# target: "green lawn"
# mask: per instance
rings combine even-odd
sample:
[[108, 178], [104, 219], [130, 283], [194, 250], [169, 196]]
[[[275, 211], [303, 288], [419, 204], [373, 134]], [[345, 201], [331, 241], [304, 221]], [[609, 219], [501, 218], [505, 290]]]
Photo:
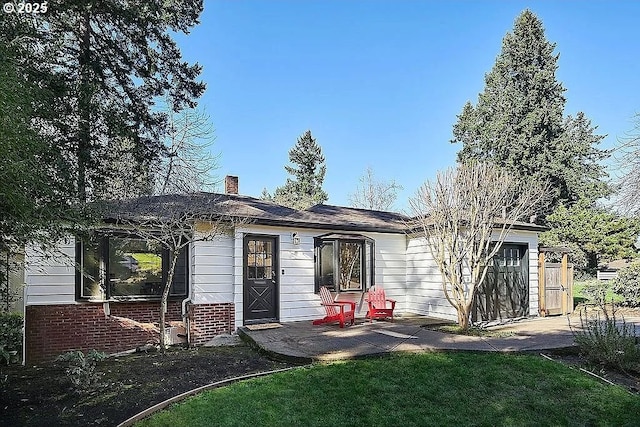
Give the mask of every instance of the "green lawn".
[[[595, 279], [591, 279], [589, 280], [579, 281], [575, 281], [573, 285], [573, 291], [574, 305], [577, 305], [577, 303], [594, 303], [588, 294], [584, 293], [585, 287], [598, 283], [602, 284], [604, 283]], [[617, 303], [623, 301], [623, 297], [615, 293], [611, 289], [607, 289], [605, 296], [605, 300], [608, 302], [612, 301]]]
[[344, 362], [305, 368], [247, 381], [203, 393], [141, 422], [139, 426], [371, 426], [441, 426], [446, 425], [505, 426], [589, 425], [616, 426], [640, 425], [640, 398], [629, 394], [621, 388], [602, 384], [584, 374], [538, 356], [464, 353], [428, 353], [411, 355], [395, 355], [388, 358]]

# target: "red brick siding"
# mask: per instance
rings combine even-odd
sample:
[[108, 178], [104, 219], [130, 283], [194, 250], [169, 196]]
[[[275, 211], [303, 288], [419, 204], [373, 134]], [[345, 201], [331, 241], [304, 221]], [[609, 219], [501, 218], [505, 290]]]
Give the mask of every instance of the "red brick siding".
[[216, 335], [232, 333], [235, 329], [235, 308], [233, 303], [220, 303], [218, 304], [203, 304], [191, 305], [189, 308], [190, 324], [191, 342], [194, 345], [201, 345], [207, 342]]
[[[27, 363], [34, 363], [50, 360], [62, 353], [73, 350], [87, 351], [93, 349], [111, 353], [127, 350], [149, 343], [159, 343], [159, 334], [158, 323], [160, 306], [159, 302], [132, 302], [122, 303], [110, 302], [110, 316], [105, 315], [102, 303], [88, 303], [72, 305], [26, 306], [26, 326], [25, 335]], [[207, 304], [203, 305], [190, 305], [191, 345], [202, 345], [215, 336], [224, 333], [232, 333], [235, 329], [234, 304]], [[181, 301], [169, 301], [167, 321], [181, 321]]]
[[[159, 302], [143, 302], [117, 303], [111, 302], [109, 306], [111, 315], [106, 317], [102, 304], [91, 303], [72, 305], [42, 305], [26, 307], [26, 326], [25, 335], [27, 363], [34, 363], [53, 359], [57, 355], [73, 350], [87, 351], [93, 349], [110, 353], [131, 349], [144, 344], [160, 342], [158, 324], [160, 306]], [[166, 321], [181, 321], [180, 301], [170, 301]]]

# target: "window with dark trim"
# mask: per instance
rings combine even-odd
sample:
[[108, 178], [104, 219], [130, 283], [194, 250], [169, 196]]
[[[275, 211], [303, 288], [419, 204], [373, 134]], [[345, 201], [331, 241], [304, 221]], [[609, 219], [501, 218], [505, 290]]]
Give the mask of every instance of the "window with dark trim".
[[[170, 258], [170, 252], [158, 243], [140, 238], [135, 235], [121, 235], [97, 236], [83, 241], [78, 240], [76, 244], [76, 261], [78, 266], [76, 276], [76, 295], [78, 299], [95, 300], [124, 299], [156, 299], [161, 297], [163, 285], [167, 280]], [[179, 254], [169, 296], [184, 297], [188, 292], [188, 271], [187, 252], [186, 248]]]
[[366, 236], [345, 234], [328, 234], [315, 238], [315, 293], [319, 292], [320, 287], [324, 286], [334, 292], [362, 292], [370, 288], [374, 283], [374, 241]]

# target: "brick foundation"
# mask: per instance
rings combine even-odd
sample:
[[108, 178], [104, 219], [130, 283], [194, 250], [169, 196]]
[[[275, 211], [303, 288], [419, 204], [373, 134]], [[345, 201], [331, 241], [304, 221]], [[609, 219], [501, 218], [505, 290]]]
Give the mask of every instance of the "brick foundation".
[[206, 304], [190, 305], [189, 309], [191, 341], [192, 345], [202, 345], [217, 335], [224, 334], [231, 334], [235, 329], [235, 308], [233, 303], [220, 303], [218, 304]]
[[[102, 303], [91, 303], [60, 305], [42, 305], [26, 306], [25, 322], [26, 363], [36, 363], [51, 360], [58, 355], [71, 350], [87, 351], [91, 349], [112, 353], [132, 349], [145, 344], [159, 342], [159, 331], [160, 303], [155, 301], [147, 302], [109, 302], [110, 315], [105, 315]], [[201, 345], [218, 334], [234, 332], [234, 304], [206, 304], [189, 306], [191, 345]], [[182, 322], [181, 301], [170, 301], [166, 318], [168, 322]]]

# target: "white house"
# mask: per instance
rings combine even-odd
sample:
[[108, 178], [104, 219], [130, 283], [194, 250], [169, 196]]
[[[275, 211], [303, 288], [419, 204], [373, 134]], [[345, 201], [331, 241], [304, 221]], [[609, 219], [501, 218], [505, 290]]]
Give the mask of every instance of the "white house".
[[[383, 287], [389, 297], [397, 300], [396, 311], [456, 320], [456, 313], [443, 296], [440, 273], [422, 237], [410, 233], [407, 226], [409, 218], [401, 214], [318, 204], [302, 212], [262, 200], [237, 194], [237, 177], [227, 177], [225, 194], [199, 194], [213, 209], [233, 207], [250, 221], [235, 228], [232, 233], [209, 241], [193, 241], [180, 256], [171, 290], [167, 318], [175, 327], [171, 330], [195, 345], [204, 343], [216, 335], [233, 332], [239, 327], [250, 323], [309, 321], [324, 316], [318, 292], [320, 286], [326, 286], [340, 299], [356, 301], [360, 311], [365, 292], [374, 284]], [[27, 362], [42, 360], [72, 349], [97, 349], [108, 352], [116, 352], [157, 341], [159, 313], [159, 292], [167, 273], [168, 253], [160, 247], [122, 230], [118, 233], [99, 234], [86, 241], [71, 237], [59, 244], [59, 255], [47, 258], [28, 248], [26, 255], [25, 340]], [[538, 314], [538, 233], [545, 228], [534, 224], [516, 223], [497, 259], [501, 268], [478, 297], [474, 317], [479, 318], [513, 317]], [[188, 205], [193, 196], [167, 196], [166, 202]]]

